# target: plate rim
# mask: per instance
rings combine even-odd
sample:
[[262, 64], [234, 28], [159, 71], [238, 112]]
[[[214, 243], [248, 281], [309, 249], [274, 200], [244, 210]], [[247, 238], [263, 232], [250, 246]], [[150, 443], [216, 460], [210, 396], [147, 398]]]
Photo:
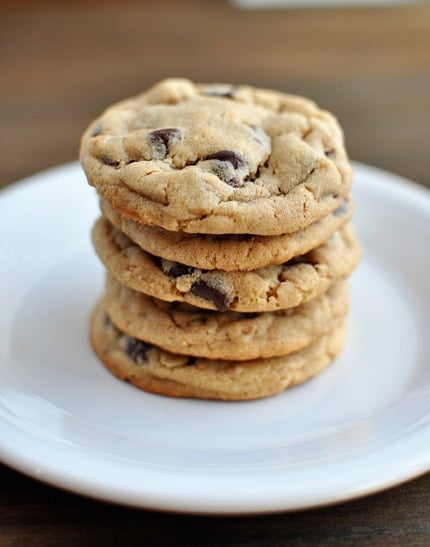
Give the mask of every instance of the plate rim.
[[[49, 463], [38, 465], [27, 457], [23, 457], [12, 450], [10, 456], [0, 441], [0, 455], [5, 465], [43, 483], [80, 495], [106, 502], [137, 508], [201, 515], [251, 515], [314, 509], [357, 499], [398, 486], [427, 473], [429, 469], [429, 458], [422, 458], [400, 474], [396, 470], [396, 461], [391, 459], [391, 473], [377, 480], [368, 480], [364, 484], [356, 474], [357, 484], [348, 484], [343, 488], [337, 488], [329, 499], [324, 489], [316, 494], [314, 490], [303, 495], [297, 495], [297, 489], [292, 492], [285, 490], [276, 498], [266, 496], [246, 503], [243, 499], [243, 494], [226, 502], [225, 497], [219, 495], [206, 498], [185, 496], [181, 486], [172, 495], [171, 486], [169, 492], [157, 492], [157, 481], [166, 477], [166, 471], [146, 470], [145, 480], [152, 480], [151, 488], [142, 494], [140, 490], [119, 486], [117, 481], [110, 483], [86, 476], [82, 478], [82, 473], [72, 471], [65, 475], [63, 467], [68, 463], [76, 463], [77, 459], [74, 455], [66, 454], [68, 461], [63, 463], [53, 470]], [[92, 455], [86, 455], [87, 467], [89, 462], [100, 470], [100, 460]], [[393, 444], [378, 452], [378, 458], [386, 452], [388, 457], [392, 456]], [[355, 459], [360, 463], [362, 456], [349, 461], [351, 467], [355, 468]], [[46, 443], [37, 439], [35, 443], [46, 447]], [[370, 462], [376, 457], [374, 452], [369, 455]], [[338, 472], [337, 465], [333, 464], [333, 473]], [[108, 464], [103, 470], [108, 471], [112, 466]], [[64, 449], [56, 447], [55, 451], [64, 452]], [[427, 447], [426, 439], [422, 439], [423, 444]], [[192, 478], [201, 480], [201, 476]], [[206, 473], [202, 478], [208, 478]]]

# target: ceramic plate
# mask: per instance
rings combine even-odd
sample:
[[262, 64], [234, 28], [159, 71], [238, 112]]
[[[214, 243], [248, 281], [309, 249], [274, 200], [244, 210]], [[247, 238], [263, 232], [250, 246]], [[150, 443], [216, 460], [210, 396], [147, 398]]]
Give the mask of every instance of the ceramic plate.
[[78, 164], [70, 164], [36, 175], [0, 193], [0, 459], [14, 468], [53, 485], [96, 498], [139, 507], [201, 513], [249, 513], [299, 509], [352, 499], [402, 482], [430, 470], [430, 274], [430, 195], [426, 190], [389, 173], [356, 163], [354, 191], [356, 206], [355, 224], [364, 247], [364, 259], [352, 277], [352, 306], [347, 346], [339, 358], [317, 378], [269, 399], [236, 403], [170, 399], [142, 392], [114, 378], [93, 355], [87, 339], [88, 318], [93, 305], [102, 292], [103, 270], [91, 248], [89, 231], [98, 211], [95, 191], [87, 185]]

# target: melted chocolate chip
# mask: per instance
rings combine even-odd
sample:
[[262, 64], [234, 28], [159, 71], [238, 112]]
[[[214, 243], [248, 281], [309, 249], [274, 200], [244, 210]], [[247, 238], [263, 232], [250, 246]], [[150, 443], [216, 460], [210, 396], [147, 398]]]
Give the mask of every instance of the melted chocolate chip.
[[206, 157], [206, 160], [213, 160], [226, 161], [230, 163], [235, 169], [239, 169], [247, 166], [248, 164], [247, 160], [243, 156], [236, 152], [229, 150], [221, 150], [210, 155]]
[[191, 288], [191, 293], [197, 296], [213, 303], [219, 311], [225, 311], [229, 309], [230, 300], [226, 294], [217, 288], [210, 286], [204, 279], [200, 279], [194, 283]]
[[142, 341], [132, 337], [127, 336], [125, 350], [127, 354], [132, 360], [138, 364], [144, 364], [147, 360], [147, 353], [151, 347], [151, 346]]
[[186, 275], [192, 274], [194, 270], [195, 269], [191, 267], [183, 264], [177, 263], [171, 267], [168, 272], [168, 276], [169, 275], [174, 278], [180, 277]]
[[158, 149], [159, 149], [163, 157], [166, 157], [169, 151], [169, 144], [171, 140], [180, 136], [180, 130], [176, 128], [164, 128], [162, 129], [156, 130], [149, 133], [149, 138], [152, 144]]
[[347, 213], [348, 209], [348, 204], [347, 200], [346, 200], [342, 203], [343, 204], [333, 211], [333, 215], [336, 217], [338, 217], [342, 216]]
[[205, 158], [207, 160], [217, 160], [222, 163], [213, 166], [213, 172], [224, 182], [233, 187], [241, 187], [244, 182], [232, 176], [231, 167], [227, 167], [229, 163], [235, 170], [238, 169], [245, 168], [249, 165], [247, 159], [238, 153], [230, 150], [221, 150], [210, 155]]
[[100, 161], [106, 165], [113, 167], [119, 167], [121, 161], [115, 160], [106, 156], [102, 156], [98, 159], [100, 159]]

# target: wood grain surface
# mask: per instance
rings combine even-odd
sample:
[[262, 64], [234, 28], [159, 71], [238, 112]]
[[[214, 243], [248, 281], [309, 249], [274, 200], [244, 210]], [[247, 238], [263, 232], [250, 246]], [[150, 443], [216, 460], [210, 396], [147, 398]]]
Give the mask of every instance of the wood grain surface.
[[335, 545], [344, 546], [355, 545], [361, 547], [372, 545], [385, 546], [419, 546], [428, 547], [430, 535], [430, 475], [391, 490], [363, 499], [336, 506], [307, 511], [269, 515], [230, 517], [189, 516], [125, 508], [93, 501], [42, 485], [0, 466], [0, 545], [55, 547], [59, 546], [152, 545], [258, 546], [298, 546], [309, 545], [328, 546]]
[[[80, 135], [88, 122], [112, 102], [136, 93], [159, 79], [171, 75], [188, 77], [200, 81], [227, 81], [265, 86], [309, 96], [337, 114], [344, 128], [351, 157], [401, 174], [430, 187], [430, 4], [394, 8], [263, 11], [240, 11], [219, 0], [117, 2], [116, 1], [0, 2], [0, 140], [1, 144], [0, 187], [35, 171], [76, 159]], [[186, 545], [190, 544], [229, 545], [430, 545], [430, 474], [372, 497], [318, 510], [252, 517], [192, 517], [123, 508], [85, 499], [41, 484], [0, 465], [0, 545]]]

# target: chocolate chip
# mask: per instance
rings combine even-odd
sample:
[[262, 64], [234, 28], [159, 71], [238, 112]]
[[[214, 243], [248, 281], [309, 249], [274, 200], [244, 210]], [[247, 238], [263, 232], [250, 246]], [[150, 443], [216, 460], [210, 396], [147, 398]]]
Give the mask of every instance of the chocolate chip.
[[168, 275], [175, 278], [180, 277], [186, 275], [192, 274], [194, 270], [195, 269], [191, 267], [183, 264], [177, 263], [171, 267], [168, 271]]
[[196, 364], [196, 358], [192, 356], [191, 355], [188, 359], [187, 363], [185, 364], [188, 366], [192, 366]]
[[232, 177], [231, 166], [234, 170], [248, 167], [248, 163], [247, 159], [237, 152], [229, 150], [220, 150], [204, 158], [207, 160], [216, 160], [222, 162], [213, 167], [214, 173], [223, 181], [233, 187], [241, 187], [244, 182], [240, 180], [233, 176]]
[[127, 336], [125, 350], [127, 354], [132, 360], [138, 364], [144, 364], [147, 360], [147, 352], [150, 350], [151, 346], [142, 341], [132, 337]]
[[236, 152], [229, 150], [221, 150], [210, 155], [206, 157], [206, 160], [216, 160], [229, 162], [235, 169], [239, 169], [247, 166], [248, 164], [247, 160], [240, 154]]
[[191, 293], [197, 296], [213, 303], [219, 311], [225, 311], [229, 309], [230, 300], [228, 296], [223, 292], [217, 288], [210, 285], [203, 279], [200, 279], [194, 283], [191, 288]]
[[164, 128], [153, 131], [149, 134], [149, 138], [151, 142], [160, 152], [163, 158], [166, 157], [169, 151], [169, 144], [172, 139], [179, 137], [181, 133], [179, 129], [175, 128]]
[[344, 200], [344, 201], [341, 206], [340, 206], [332, 212], [335, 217], [339, 217], [342, 216], [347, 213], [348, 209], [348, 204], [347, 200]]
[[121, 161], [115, 160], [106, 156], [102, 156], [98, 159], [100, 159], [100, 161], [106, 165], [114, 167], [119, 167]]

